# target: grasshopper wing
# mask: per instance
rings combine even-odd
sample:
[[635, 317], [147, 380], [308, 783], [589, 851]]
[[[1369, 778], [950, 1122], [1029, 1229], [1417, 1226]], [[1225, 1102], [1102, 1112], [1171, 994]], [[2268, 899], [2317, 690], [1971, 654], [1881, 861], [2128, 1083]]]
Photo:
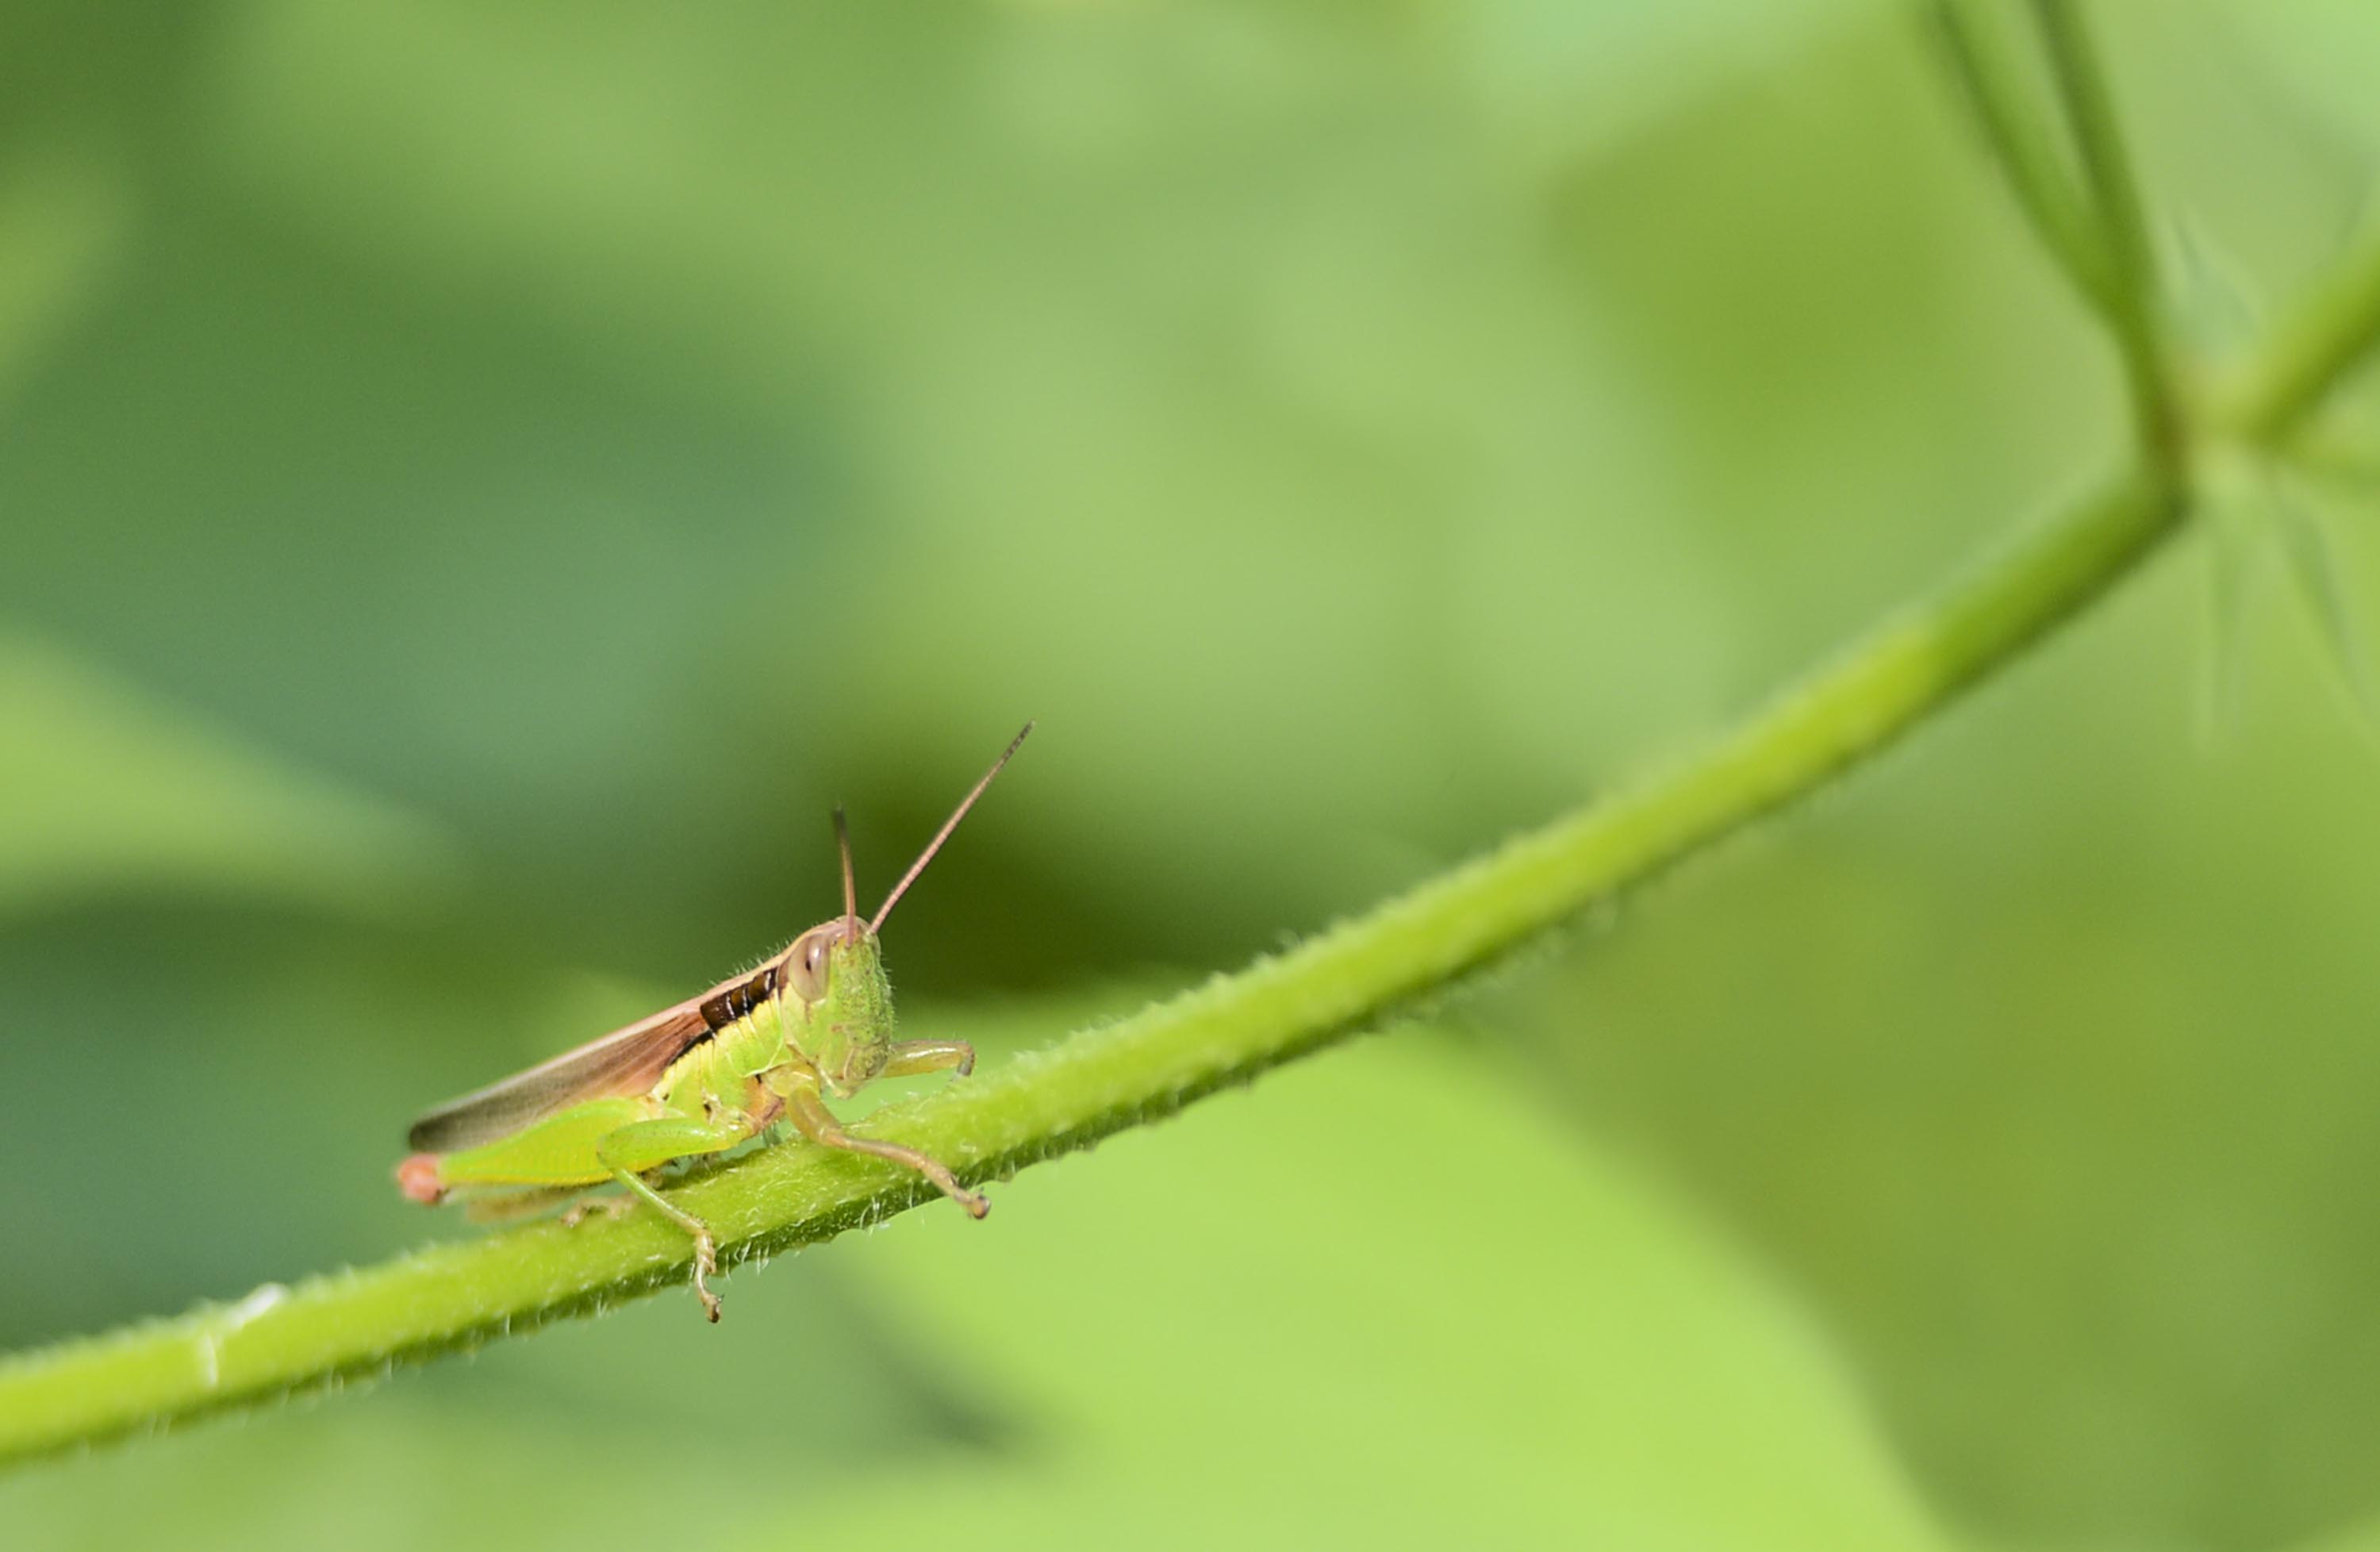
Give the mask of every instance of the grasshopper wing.
[[702, 999], [694, 999], [662, 1011], [534, 1067], [442, 1105], [416, 1121], [407, 1134], [410, 1147], [427, 1153], [451, 1152], [497, 1140], [572, 1105], [593, 1098], [642, 1093], [654, 1085], [674, 1061], [713, 1033], [701, 1012]]

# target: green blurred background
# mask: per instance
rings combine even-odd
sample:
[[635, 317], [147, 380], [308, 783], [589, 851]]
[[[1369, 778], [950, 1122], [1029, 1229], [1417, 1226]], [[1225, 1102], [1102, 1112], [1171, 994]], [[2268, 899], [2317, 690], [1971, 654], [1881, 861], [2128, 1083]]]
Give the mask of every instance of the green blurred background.
[[[1480, 0], [1404, 5], [200, 5], [157, 15], [18, 0], [0, 39], [0, 1347], [37, 1343], [470, 1231], [401, 1203], [387, 1176], [411, 1113], [723, 975], [834, 908], [828, 806], [850, 802], [866, 893], [880, 891], [1021, 719], [1042, 730], [887, 935], [910, 1029], [1029, 1046], [1318, 926], [1670, 758], [2104, 466], [2123, 433], [2117, 378], [1973, 146], [1913, 7], [1883, 0]], [[2254, 601], [2231, 715], [2203, 717], [2206, 561], [2195, 541], [1880, 768], [1684, 871], [1596, 934], [1425, 1027], [1358, 1043], [1002, 1186], [987, 1226], [937, 1209], [730, 1279], [720, 1329], [673, 1296], [375, 1388], [0, 1480], [0, 1545], [24, 1546], [1124, 1545], [2198, 1548], [2380, 1546], [2380, 768], [2276, 573]], [[2338, 255], [2380, 163], [2380, 11], [2361, 2], [2168, 6], [2094, 7], [2150, 183], [2189, 247], [2184, 318], [2219, 347]]]

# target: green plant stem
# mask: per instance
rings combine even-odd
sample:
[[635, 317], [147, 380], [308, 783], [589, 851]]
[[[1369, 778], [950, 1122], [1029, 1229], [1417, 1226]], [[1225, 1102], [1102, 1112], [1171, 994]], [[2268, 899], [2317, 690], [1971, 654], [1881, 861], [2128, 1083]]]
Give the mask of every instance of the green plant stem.
[[[1867, 756], [2032, 643], [2127, 572], [2180, 518], [2180, 493], [2160, 479], [2127, 476], [1933, 607], [1915, 610], [1670, 778], [1527, 835], [1293, 950], [1135, 1016], [876, 1117], [861, 1130], [927, 1150], [975, 1182], [1067, 1152], [1367, 1026], [1474, 972]], [[423, 1251], [372, 1268], [316, 1279], [234, 1312], [216, 1309], [28, 1354], [0, 1366], [0, 1458], [42, 1452], [379, 1372], [686, 1280], [687, 1239], [650, 1214], [566, 1229], [542, 1224]], [[880, 1162], [801, 1145], [767, 1149], [681, 1190], [674, 1199], [715, 1225], [730, 1265], [814, 1242], [931, 1197], [914, 1177]]]
[[1978, 25], [1961, 0], [1937, 0], [1932, 10], [1949, 67], [2017, 202], [2047, 253], [2093, 309], [2112, 324], [2119, 310], [2109, 272], [2110, 260], [2045, 119], [2020, 107], [2024, 95], [2003, 40]]
[[2160, 318], [2160, 295], [2148, 222], [2114, 107], [2108, 79], [2073, 0], [2034, 0], [2034, 14], [2089, 187], [2107, 265], [2109, 323], [2124, 362], [2140, 440], [2149, 456], [2172, 466], [2185, 452], [2181, 416]]
[[2216, 410], [2216, 428], [2257, 447], [2276, 451], [2290, 442], [2324, 400], [2343, 382], [2369, 362], [2380, 345], [2380, 237], [2374, 238], [2357, 258], [2320, 284], [2272, 330], [2268, 346], [2237, 379], [2235, 386]]

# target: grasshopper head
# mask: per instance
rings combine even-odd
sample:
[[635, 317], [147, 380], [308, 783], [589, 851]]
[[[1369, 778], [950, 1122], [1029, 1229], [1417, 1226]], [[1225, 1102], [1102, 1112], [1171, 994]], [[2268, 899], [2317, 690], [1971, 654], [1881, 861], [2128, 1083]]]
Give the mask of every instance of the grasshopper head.
[[848, 831], [840, 806], [833, 813], [842, 866], [844, 914], [808, 930], [785, 952], [785, 983], [801, 1003], [797, 1016], [789, 1023], [789, 1038], [836, 1097], [847, 1097], [883, 1073], [892, 1054], [894, 1024], [889, 983], [881, 964], [877, 933], [894, 905], [928, 865], [1033, 728], [1029, 721], [967, 795], [891, 891], [871, 919], [859, 916]]
[[801, 935], [787, 954], [789, 986], [803, 1006], [791, 1029], [793, 1041], [835, 1097], [846, 1098], [882, 1073], [893, 1045], [894, 1019], [889, 980], [883, 969], [878, 938], [865, 924], [844, 915], [824, 923]]

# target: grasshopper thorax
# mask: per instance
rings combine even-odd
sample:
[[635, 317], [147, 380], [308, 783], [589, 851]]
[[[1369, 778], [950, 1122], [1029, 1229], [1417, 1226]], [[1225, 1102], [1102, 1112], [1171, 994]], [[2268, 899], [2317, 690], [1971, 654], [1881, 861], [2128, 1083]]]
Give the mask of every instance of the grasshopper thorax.
[[783, 987], [788, 993], [787, 1041], [818, 1073], [831, 1093], [847, 1098], [883, 1072], [894, 1041], [894, 1021], [890, 986], [882, 965], [878, 938], [868, 925], [846, 915], [808, 929], [786, 951]]

